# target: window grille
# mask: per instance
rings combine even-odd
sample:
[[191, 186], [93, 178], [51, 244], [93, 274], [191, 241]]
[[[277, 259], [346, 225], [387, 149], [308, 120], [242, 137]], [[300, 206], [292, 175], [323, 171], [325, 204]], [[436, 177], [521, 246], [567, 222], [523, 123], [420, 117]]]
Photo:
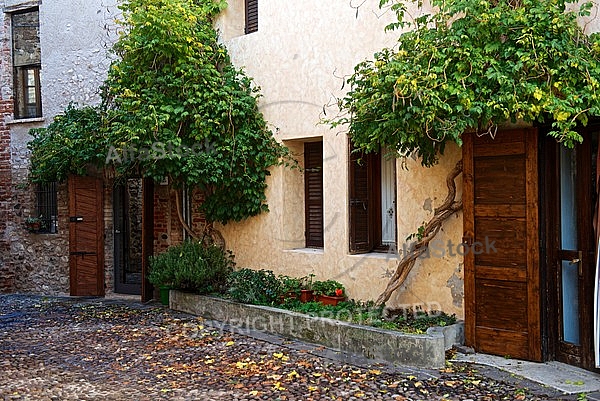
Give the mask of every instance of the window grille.
[[41, 227], [39, 232], [44, 233], [50, 233], [52, 234], [57, 233], [58, 229], [57, 216], [58, 216], [57, 197], [57, 187], [56, 182], [48, 182], [46, 183], [39, 183], [35, 192], [36, 204], [36, 217], [39, 217], [41, 221]]

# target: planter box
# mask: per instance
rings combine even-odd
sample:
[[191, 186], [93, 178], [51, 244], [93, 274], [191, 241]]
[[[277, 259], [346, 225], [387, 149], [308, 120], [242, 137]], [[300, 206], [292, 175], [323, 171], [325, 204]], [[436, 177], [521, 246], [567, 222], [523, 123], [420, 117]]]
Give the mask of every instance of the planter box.
[[201, 316], [207, 319], [223, 322], [238, 328], [262, 331], [325, 346], [337, 350], [364, 356], [368, 358], [411, 366], [426, 368], [440, 368], [445, 366], [445, 350], [456, 344], [463, 343], [464, 329], [462, 322], [451, 326], [431, 328], [425, 335], [415, 335], [354, 324], [324, 317], [313, 317], [295, 312], [275, 308], [242, 304], [222, 299], [203, 296], [172, 290], [170, 294], [170, 307], [175, 310]]

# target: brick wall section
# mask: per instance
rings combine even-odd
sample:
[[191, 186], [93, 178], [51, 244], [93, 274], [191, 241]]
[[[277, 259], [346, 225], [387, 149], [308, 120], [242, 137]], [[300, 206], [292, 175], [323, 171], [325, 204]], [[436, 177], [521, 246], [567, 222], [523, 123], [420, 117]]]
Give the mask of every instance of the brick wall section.
[[[156, 185], [154, 199], [154, 255], [162, 253], [170, 246], [178, 244], [183, 241], [183, 229], [177, 216], [176, 199], [172, 193], [170, 194], [167, 185]], [[192, 194], [192, 199], [191, 203], [192, 211], [192, 228], [196, 234], [201, 234], [206, 221], [204, 215], [197, 210], [203, 199], [203, 195], [200, 191], [196, 190]]]
[[5, 116], [13, 114], [13, 103], [11, 98], [0, 101], [0, 115], [4, 117], [0, 119], [0, 234], [0, 292], [9, 292], [14, 290], [15, 272], [13, 263], [10, 257], [10, 241], [7, 228], [8, 223], [12, 218], [12, 180], [11, 157], [11, 138], [10, 131], [5, 122]]

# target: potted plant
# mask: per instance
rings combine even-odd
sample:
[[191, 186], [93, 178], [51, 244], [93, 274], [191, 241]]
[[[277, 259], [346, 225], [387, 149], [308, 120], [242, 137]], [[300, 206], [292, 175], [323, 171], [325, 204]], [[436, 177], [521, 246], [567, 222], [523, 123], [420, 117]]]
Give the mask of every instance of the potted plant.
[[325, 305], [336, 305], [346, 299], [345, 290], [344, 285], [334, 280], [327, 280], [325, 281], [317, 281], [313, 283], [313, 287], [314, 293], [317, 301], [322, 303]]
[[310, 274], [310, 275], [300, 278], [301, 287], [300, 294], [300, 301], [304, 303], [313, 301], [314, 297], [313, 280], [314, 274]]
[[293, 277], [281, 275], [279, 278], [281, 282], [281, 291], [282, 289], [281, 300], [283, 301], [287, 298], [295, 299], [299, 298], [301, 294], [302, 284], [301, 279]]
[[32, 216], [25, 218], [25, 225], [28, 231], [33, 233], [37, 233], [41, 228], [42, 222], [41, 216], [39, 217], [30, 217]]

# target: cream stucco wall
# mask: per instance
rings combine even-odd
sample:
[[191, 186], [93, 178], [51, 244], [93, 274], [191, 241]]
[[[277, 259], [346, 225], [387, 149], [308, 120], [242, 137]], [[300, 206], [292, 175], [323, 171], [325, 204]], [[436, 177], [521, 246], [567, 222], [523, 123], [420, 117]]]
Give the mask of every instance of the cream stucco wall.
[[[348, 208], [348, 171], [347, 138], [343, 129], [332, 129], [321, 121], [338, 113], [335, 100], [349, 88], [343, 83], [358, 62], [370, 57], [380, 48], [394, 46], [398, 33], [384, 33], [384, 26], [394, 18], [391, 13], [379, 9], [377, 0], [359, 2], [306, 0], [300, 3], [265, 0], [259, 1], [259, 31], [244, 36], [243, 0], [234, 0], [217, 24], [235, 64], [244, 68], [262, 89], [261, 109], [276, 135], [302, 160], [302, 142], [322, 138], [324, 154], [324, 216], [325, 232], [324, 249], [304, 249], [304, 195], [302, 172], [281, 167], [276, 168], [269, 179], [268, 200], [270, 212], [241, 223], [230, 224], [221, 228], [229, 247], [234, 251], [239, 266], [270, 269], [280, 274], [302, 276], [312, 273], [319, 279], [334, 278], [345, 285], [351, 298], [366, 300], [375, 299], [381, 293], [397, 263], [398, 255], [377, 253], [349, 255]], [[391, 301], [390, 306], [409, 305], [437, 309], [463, 316], [463, 290], [462, 257], [442, 251], [449, 239], [458, 244], [462, 230], [462, 214], [457, 214], [445, 226], [432, 257], [418, 262], [405, 284]], [[446, 195], [445, 177], [461, 156], [461, 150], [453, 145], [437, 167], [426, 169], [413, 159], [397, 162], [397, 206], [398, 248], [402, 254], [404, 239], [431, 217]]]

